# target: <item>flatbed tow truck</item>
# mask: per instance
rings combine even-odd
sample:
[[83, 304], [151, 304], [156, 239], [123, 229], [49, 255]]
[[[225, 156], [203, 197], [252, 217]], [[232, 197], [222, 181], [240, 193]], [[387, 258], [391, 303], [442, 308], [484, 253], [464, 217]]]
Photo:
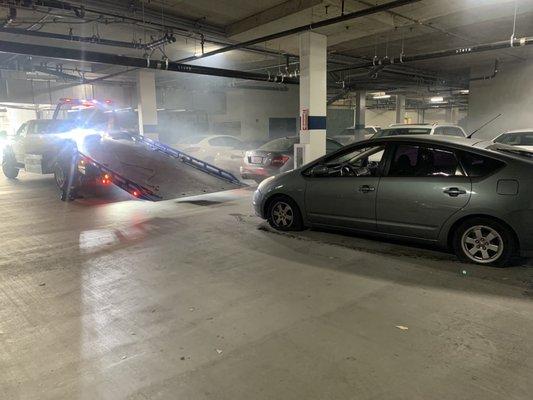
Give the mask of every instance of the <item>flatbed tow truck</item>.
[[28, 172], [44, 174], [53, 173], [63, 202], [77, 199], [84, 189], [93, 185], [115, 185], [137, 198], [151, 201], [155, 201], [236, 188], [244, 186], [233, 174], [157, 141], [142, 136], [134, 129], [126, 128], [125, 120], [134, 113], [115, 109], [110, 101], [67, 99], [61, 99], [55, 110], [49, 130], [31, 135], [20, 131], [5, 148], [2, 166], [5, 175], [9, 178], [15, 178], [22, 167]]

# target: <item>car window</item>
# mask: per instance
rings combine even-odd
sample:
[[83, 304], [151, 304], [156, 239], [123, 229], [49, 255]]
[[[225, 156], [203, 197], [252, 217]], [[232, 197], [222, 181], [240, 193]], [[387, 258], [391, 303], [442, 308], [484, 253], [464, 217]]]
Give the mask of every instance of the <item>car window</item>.
[[24, 123], [18, 130], [16, 133], [16, 137], [17, 136], [25, 137], [27, 133], [28, 127], [28, 123]]
[[434, 134], [439, 135], [451, 136], [462, 137], [466, 137], [461, 129], [457, 127], [453, 127], [443, 126], [444, 127], [439, 127], [435, 128]]
[[384, 129], [374, 135], [375, 138], [382, 137], [391, 136], [406, 135], [431, 134], [431, 128], [413, 128], [405, 127], [403, 128], [392, 128]]
[[343, 147], [342, 144], [330, 139], [326, 139], [326, 154], [332, 153], [333, 152]]
[[402, 177], [439, 177], [460, 176], [464, 175], [459, 162], [454, 152], [447, 150], [417, 145], [403, 144], [397, 146], [388, 175]]
[[494, 172], [504, 166], [504, 163], [498, 160], [472, 153], [465, 152], [461, 152], [460, 157], [461, 163], [466, 173], [471, 177], [481, 177], [486, 176]]
[[510, 133], [504, 134], [497, 138], [494, 142], [502, 143], [514, 146], [533, 146], [533, 132], [520, 132], [518, 133]]
[[226, 142], [224, 137], [216, 137], [208, 140], [208, 143], [212, 146], [216, 146], [220, 147], [222, 146], [226, 146]]
[[231, 147], [235, 149], [239, 149], [243, 148], [243, 142], [238, 139], [231, 137], [226, 137], [222, 138], [225, 139], [225, 146]]
[[354, 149], [340, 154], [326, 160], [318, 166], [322, 171], [320, 176], [331, 177], [347, 177], [378, 176], [379, 166], [385, 151], [384, 145], [379, 146], [374, 146]]
[[257, 150], [270, 151], [291, 151], [292, 147], [299, 141], [298, 137], [282, 138], [275, 139], [264, 144]]

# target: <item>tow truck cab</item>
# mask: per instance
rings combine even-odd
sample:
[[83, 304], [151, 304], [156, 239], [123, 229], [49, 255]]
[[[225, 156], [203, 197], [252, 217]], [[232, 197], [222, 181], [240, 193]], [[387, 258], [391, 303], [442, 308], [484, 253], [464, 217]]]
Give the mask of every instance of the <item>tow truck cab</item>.
[[[98, 135], [120, 131], [126, 131], [136, 135], [136, 115], [131, 109], [117, 110], [110, 100], [102, 101], [64, 98], [60, 100], [54, 111], [52, 119], [28, 121], [22, 125], [14, 136], [10, 138], [3, 152], [2, 168], [5, 176], [12, 179], [17, 177], [19, 170], [24, 168], [27, 172], [41, 174], [56, 174], [56, 184], [61, 187], [61, 178], [58, 174], [64, 165], [70, 163], [80, 144], [90, 135]], [[91, 174], [84, 170], [84, 175], [87, 179]]]

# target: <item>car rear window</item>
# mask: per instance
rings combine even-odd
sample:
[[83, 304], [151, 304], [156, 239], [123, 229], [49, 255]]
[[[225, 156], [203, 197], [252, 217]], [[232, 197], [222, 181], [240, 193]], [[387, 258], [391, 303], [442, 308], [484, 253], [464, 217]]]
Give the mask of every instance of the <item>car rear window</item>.
[[486, 176], [494, 172], [504, 166], [503, 162], [498, 160], [472, 153], [464, 152], [460, 152], [460, 160], [463, 167], [468, 176], [473, 177], [481, 177]]
[[379, 132], [374, 136], [375, 138], [388, 136], [409, 135], [430, 134], [432, 128], [387, 128], [389, 129], [384, 129]]
[[275, 139], [261, 146], [258, 150], [269, 151], [290, 151], [294, 144], [298, 142], [299, 138], [295, 137], [296, 138], [281, 138]]
[[510, 133], [504, 134], [497, 138], [495, 142], [509, 145], [514, 146], [533, 146], [533, 132], [518, 132], [516, 133]]
[[339, 149], [342, 147], [344, 146], [336, 141], [330, 139], [326, 139], [326, 153], [330, 153]]

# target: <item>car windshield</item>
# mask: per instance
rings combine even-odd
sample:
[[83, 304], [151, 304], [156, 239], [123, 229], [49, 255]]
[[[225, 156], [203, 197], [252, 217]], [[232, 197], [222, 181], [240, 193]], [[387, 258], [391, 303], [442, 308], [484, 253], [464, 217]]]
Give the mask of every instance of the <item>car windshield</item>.
[[502, 135], [495, 140], [495, 142], [509, 145], [514, 146], [533, 146], [533, 132], [517, 132], [515, 133], [507, 133]]
[[275, 139], [261, 146], [258, 150], [269, 151], [290, 151], [294, 144], [299, 141], [299, 137], [287, 137]]
[[395, 127], [391, 128], [384, 129], [379, 132], [375, 134], [374, 138], [390, 136], [405, 135], [416, 135], [431, 134], [431, 128], [422, 128], [400, 127], [393, 128]]

